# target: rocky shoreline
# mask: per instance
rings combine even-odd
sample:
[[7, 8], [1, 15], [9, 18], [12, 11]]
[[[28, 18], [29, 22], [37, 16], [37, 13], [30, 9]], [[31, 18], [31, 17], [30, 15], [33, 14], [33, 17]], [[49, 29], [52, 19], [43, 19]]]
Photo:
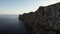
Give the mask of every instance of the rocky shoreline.
[[32, 34], [60, 34], [60, 26], [59, 17], [60, 13], [59, 15], [60, 9], [60, 2], [52, 5], [51, 5], [43, 7], [44, 6], [40, 6], [35, 12], [25, 13], [23, 15], [19, 15], [19, 19], [23, 20], [26, 25], [27, 23], [27, 27], [28, 26], [31, 28]]

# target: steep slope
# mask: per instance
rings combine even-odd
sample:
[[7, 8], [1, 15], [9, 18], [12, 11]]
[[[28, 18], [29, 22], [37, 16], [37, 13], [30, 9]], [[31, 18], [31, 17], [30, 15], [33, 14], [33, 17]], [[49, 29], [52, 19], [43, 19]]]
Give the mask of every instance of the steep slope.
[[31, 34], [60, 34], [60, 2], [52, 5], [51, 5], [43, 7], [44, 6], [39, 7], [35, 12], [25, 13], [23, 15], [19, 15], [19, 19], [23, 20], [25, 23], [26, 25], [27, 23], [27, 27], [28, 25], [31, 29], [33, 33]]

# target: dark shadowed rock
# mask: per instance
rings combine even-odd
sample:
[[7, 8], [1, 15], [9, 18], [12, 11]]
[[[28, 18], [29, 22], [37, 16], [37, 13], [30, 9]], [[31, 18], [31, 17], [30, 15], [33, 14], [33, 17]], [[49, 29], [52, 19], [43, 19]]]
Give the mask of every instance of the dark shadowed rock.
[[19, 19], [22, 19], [23, 20], [26, 25], [27, 23], [27, 27], [28, 26], [31, 28], [32, 34], [60, 34], [60, 3], [56, 3], [56, 4], [51, 5], [43, 7], [44, 6], [39, 7], [35, 12], [25, 13], [23, 15], [19, 15]]

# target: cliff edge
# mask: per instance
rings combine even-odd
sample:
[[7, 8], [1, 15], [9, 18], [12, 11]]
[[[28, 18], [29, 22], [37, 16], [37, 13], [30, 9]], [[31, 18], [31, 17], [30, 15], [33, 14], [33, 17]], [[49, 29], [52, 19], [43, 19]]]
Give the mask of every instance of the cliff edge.
[[23, 20], [26, 25], [27, 23], [27, 27], [28, 26], [31, 28], [32, 34], [60, 34], [60, 2], [58, 3], [51, 5], [43, 7], [44, 6], [40, 6], [35, 12], [25, 13], [23, 15], [19, 15], [19, 19]]

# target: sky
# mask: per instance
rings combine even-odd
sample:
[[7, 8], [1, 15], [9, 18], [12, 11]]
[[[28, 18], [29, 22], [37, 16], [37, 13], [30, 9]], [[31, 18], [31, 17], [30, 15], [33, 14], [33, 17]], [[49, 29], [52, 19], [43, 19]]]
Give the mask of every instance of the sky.
[[0, 0], [0, 15], [16, 15], [25, 13], [32, 12], [36, 11], [37, 10], [39, 6], [46, 6], [60, 2], [60, 0]]

